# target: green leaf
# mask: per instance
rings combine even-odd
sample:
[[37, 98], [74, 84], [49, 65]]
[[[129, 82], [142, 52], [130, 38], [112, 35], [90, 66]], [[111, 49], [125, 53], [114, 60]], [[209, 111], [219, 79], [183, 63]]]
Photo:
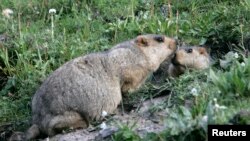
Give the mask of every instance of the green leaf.
[[192, 117], [192, 114], [191, 113], [186, 107], [182, 106], [181, 107], [180, 106], [182, 113], [186, 119], [190, 119], [191, 121]]
[[199, 45], [204, 45], [206, 43], [207, 39], [206, 38], [202, 38], [200, 41]]

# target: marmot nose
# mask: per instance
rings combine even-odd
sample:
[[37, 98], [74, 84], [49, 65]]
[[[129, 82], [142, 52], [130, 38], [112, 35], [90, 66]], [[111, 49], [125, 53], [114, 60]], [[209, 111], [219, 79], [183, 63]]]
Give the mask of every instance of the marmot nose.
[[176, 66], [179, 65], [179, 64], [176, 58], [176, 53], [175, 53], [173, 58], [171, 60], [172, 64]]

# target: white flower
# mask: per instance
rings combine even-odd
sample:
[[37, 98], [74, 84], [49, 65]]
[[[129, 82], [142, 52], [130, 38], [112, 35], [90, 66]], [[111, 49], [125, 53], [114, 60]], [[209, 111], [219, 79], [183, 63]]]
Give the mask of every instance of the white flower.
[[215, 106], [216, 109], [219, 109], [220, 107], [220, 105], [216, 103]]
[[108, 116], [106, 115], [109, 114], [105, 111], [102, 111], [102, 117]]
[[208, 116], [206, 115], [202, 117], [202, 122], [205, 123], [208, 121]]
[[219, 109], [227, 109], [227, 107], [225, 106], [220, 106]]
[[242, 67], [245, 67], [245, 63], [243, 61], [241, 64]]
[[49, 13], [51, 14], [56, 13], [56, 9], [49, 9]]
[[227, 107], [225, 106], [220, 106], [220, 105], [216, 103], [215, 105], [215, 109], [227, 109]]
[[192, 88], [191, 93], [192, 95], [197, 96], [198, 96], [197, 89], [196, 88]]
[[217, 98], [212, 99], [215, 101], [213, 102], [217, 102]]
[[235, 58], [237, 59], [239, 56], [237, 52], [235, 52], [234, 55]]
[[2, 15], [8, 18], [11, 18], [9, 17], [13, 14], [13, 10], [12, 10], [8, 8], [6, 10], [5, 8], [2, 12]]
[[102, 122], [100, 126], [101, 129], [106, 129], [107, 127], [106, 123], [104, 122]]

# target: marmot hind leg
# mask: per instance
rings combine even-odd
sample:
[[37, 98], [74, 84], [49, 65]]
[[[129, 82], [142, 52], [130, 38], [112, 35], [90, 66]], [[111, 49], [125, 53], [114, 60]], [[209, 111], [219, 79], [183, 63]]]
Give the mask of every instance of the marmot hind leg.
[[52, 119], [49, 124], [49, 127], [47, 129], [48, 135], [51, 136], [52, 136], [63, 131], [64, 129], [68, 129], [70, 128], [75, 129], [82, 128], [86, 128], [90, 125], [89, 124], [88, 120], [84, 117], [82, 117], [79, 113], [75, 112], [66, 112], [62, 115], [58, 115], [52, 118]]

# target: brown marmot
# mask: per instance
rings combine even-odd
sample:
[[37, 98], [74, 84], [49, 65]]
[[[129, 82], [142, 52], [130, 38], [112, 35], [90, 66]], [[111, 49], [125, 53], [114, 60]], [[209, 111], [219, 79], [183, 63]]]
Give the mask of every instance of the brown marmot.
[[102, 110], [111, 113], [116, 109], [122, 98], [122, 94], [136, 90], [152, 72], [156, 71], [162, 62], [172, 56], [176, 50], [176, 42], [174, 39], [161, 35], [146, 34], [138, 36], [134, 39], [118, 44], [106, 52], [94, 53], [76, 58], [66, 63], [53, 72], [43, 83], [36, 92], [32, 100], [32, 125], [25, 134], [25, 140], [36, 138], [40, 133], [52, 136], [66, 128], [87, 128], [90, 121], [101, 119]]
[[179, 47], [176, 52], [172, 60], [166, 60], [162, 63], [161, 64], [159, 68], [154, 74], [153, 82], [161, 82], [162, 80], [162, 78], [171, 77], [177, 77], [184, 73], [187, 69], [201, 70], [204, 69], [208, 68], [210, 65], [210, 56], [206, 47], [198, 46], [186, 46], [182, 47]]

